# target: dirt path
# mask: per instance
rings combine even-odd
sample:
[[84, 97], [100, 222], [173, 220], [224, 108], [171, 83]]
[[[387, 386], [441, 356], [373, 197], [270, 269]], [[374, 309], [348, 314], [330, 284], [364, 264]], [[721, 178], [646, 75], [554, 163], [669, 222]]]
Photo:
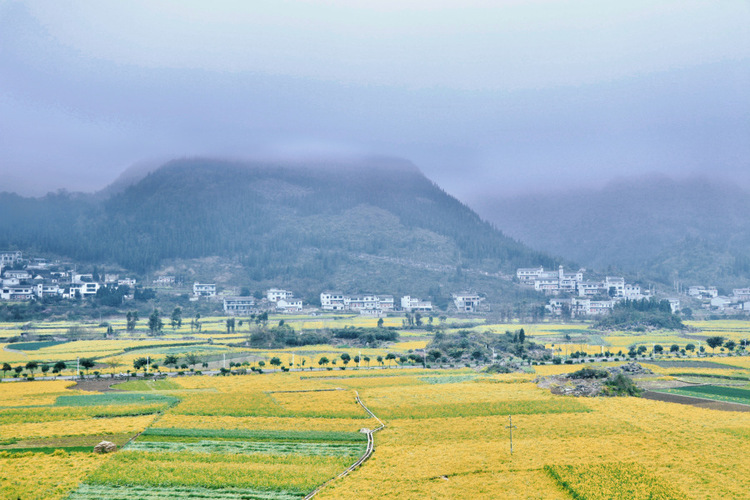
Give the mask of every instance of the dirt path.
[[310, 500], [325, 487], [337, 479], [344, 477], [368, 460], [374, 451], [374, 439], [373, 434], [385, 428], [385, 424], [362, 402], [357, 391], [355, 391], [357, 403], [362, 406], [367, 413], [381, 425], [374, 429], [362, 429], [361, 432], [367, 433], [367, 440], [368, 440], [366, 452], [353, 464], [340, 474], [326, 482], [304, 497], [304, 500]]
[[737, 403], [725, 402], [695, 397], [649, 391], [645, 391], [641, 396], [645, 399], [682, 404], [695, 406], [697, 407], [725, 411], [731, 411], [750, 412], [750, 406]]

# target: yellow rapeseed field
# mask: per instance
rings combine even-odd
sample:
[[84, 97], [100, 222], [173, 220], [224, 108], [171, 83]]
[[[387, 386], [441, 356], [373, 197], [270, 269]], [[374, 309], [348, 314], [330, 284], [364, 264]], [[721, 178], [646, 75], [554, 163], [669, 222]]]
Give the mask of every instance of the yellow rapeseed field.
[[6, 499], [41, 500], [55, 500], [64, 498], [83, 480], [85, 476], [110, 459], [109, 455], [97, 455], [86, 453], [75, 453], [55, 452], [50, 455], [37, 453], [7, 454], [0, 451], [0, 498]]

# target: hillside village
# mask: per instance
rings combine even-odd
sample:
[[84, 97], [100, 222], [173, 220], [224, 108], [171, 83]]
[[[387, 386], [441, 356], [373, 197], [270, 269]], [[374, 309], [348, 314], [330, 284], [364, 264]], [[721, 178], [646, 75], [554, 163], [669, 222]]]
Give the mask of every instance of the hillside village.
[[[585, 268], [573, 273], [566, 273], [562, 264], [556, 271], [546, 270], [541, 266], [536, 268], [517, 268], [516, 278], [519, 283], [528, 286], [533, 286], [534, 290], [553, 296], [545, 307], [551, 313], [557, 316], [573, 318], [578, 317], [600, 316], [608, 313], [617, 302], [624, 300], [639, 300], [652, 298], [655, 294], [651, 289], [643, 290], [640, 285], [626, 282], [623, 277], [605, 276], [603, 280], [595, 281], [584, 279]], [[702, 308], [712, 312], [741, 313], [750, 311], [750, 288], [734, 289], [731, 297], [720, 296], [716, 287], [690, 286], [684, 294], [692, 303], [697, 301]], [[682, 308], [680, 297], [667, 297], [673, 313], [679, 312]]]
[[[80, 273], [73, 267], [38, 257], [24, 258], [23, 253], [15, 250], [0, 252], [0, 274], [2, 281], [0, 301], [19, 302], [53, 298], [64, 300], [95, 297], [107, 293], [117, 293], [122, 300], [133, 299], [139, 288], [135, 277], [106, 273]], [[431, 301], [406, 294], [398, 299], [391, 295], [375, 294], [350, 295], [335, 291], [320, 292], [320, 306], [305, 303], [290, 290], [271, 288], [262, 293], [256, 292], [252, 297], [246, 289], [239, 295], [236, 289], [219, 290], [215, 283], [193, 282], [190, 301], [206, 300], [223, 302], [223, 310], [226, 314], [241, 316], [266, 311], [290, 314], [315, 311], [352, 312], [365, 316], [379, 317], [395, 312], [418, 313], [431, 313], [436, 310]], [[598, 280], [585, 279], [586, 269], [568, 273], [562, 265], [556, 271], [540, 267], [517, 269], [516, 280], [519, 284], [549, 296], [545, 309], [552, 315], [565, 318], [583, 318], [607, 314], [618, 301], [647, 299], [654, 296], [653, 290], [642, 288], [640, 284], [628, 283], [622, 276], [607, 276]], [[673, 312], [678, 312], [687, 303], [712, 313], [729, 314], [743, 314], [750, 311], [750, 288], [735, 288], [730, 296], [721, 295], [716, 287], [696, 285], [679, 289], [676, 297], [667, 297]], [[487, 297], [472, 291], [459, 291], [451, 293], [450, 311], [469, 314], [486, 312], [490, 309], [484, 303]], [[184, 278], [171, 275], [157, 275], [152, 282], [153, 286], [164, 289], [184, 286]]]
[[[0, 301], [19, 302], [54, 298], [67, 300], [95, 297], [105, 292], [121, 291], [120, 297], [125, 300], [135, 298], [137, 279], [130, 277], [122, 277], [118, 274], [78, 273], [73, 269], [67, 269], [63, 264], [40, 258], [25, 259], [20, 251], [0, 251], [0, 274], [2, 281]], [[238, 295], [230, 290], [220, 291], [215, 283], [193, 282], [190, 301], [209, 300], [223, 302], [223, 311], [229, 315], [241, 316], [255, 314], [264, 311], [289, 314], [320, 311], [354, 312], [364, 316], [380, 317], [392, 312], [433, 312], [433, 306], [430, 301], [407, 295], [396, 301], [392, 295], [378, 295], [374, 294], [348, 295], [337, 292], [324, 292], [320, 294], [320, 307], [304, 304], [302, 299], [296, 297], [293, 291], [276, 288], [267, 289], [262, 296], [251, 296], [248, 292]], [[484, 297], [474, 292], [462, 291], [451, 294], [456, 313], [481, 313]], [[172, 275], [159, 275], [151, 283], [159, 288], [171, 288], [182, 284], [183, 279]]]

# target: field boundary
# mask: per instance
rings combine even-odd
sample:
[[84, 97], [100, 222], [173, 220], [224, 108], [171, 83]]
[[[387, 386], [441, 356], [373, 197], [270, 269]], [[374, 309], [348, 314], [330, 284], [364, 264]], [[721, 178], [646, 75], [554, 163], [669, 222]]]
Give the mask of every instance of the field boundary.
[[374, 439], [373, 434], [385, 428], [385, 423], [381, 420], [364, 404], [360, 398], [358, 391], [355, 390], [356, 400], [359, 405], [362, 406], [365, 411], [381, 425], [374, 429], [364, 429], [360, 432], [365, 432], [367, 435], [367, 447], [365, 453], [353, 464], [341, 473], [335, 477], [330, 479], [321, 485], [304, 497], [304, 500], [310, 500], [322, 490], [331, 483], [336, 480], [344, 477], [368, 460], [374, 451]]

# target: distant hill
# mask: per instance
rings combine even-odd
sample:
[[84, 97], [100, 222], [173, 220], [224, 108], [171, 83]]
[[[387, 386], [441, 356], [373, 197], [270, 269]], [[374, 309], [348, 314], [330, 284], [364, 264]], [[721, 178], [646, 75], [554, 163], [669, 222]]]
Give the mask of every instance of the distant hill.
[[750, 194], [739, 188], [699, 178], [678, 181], [660, 176], [615, 182], [601, 189], [581, 189], [500, 199], [485, 199], [474, 204], [479, 213], [502, 228], [508, 234], [539, 250], [553, 253], [602, 271], [620, 271], [670, 284], [676, 279], [686, 284], [715, 284], [726, 288], [750, 283]]
[[[522, 293], [491, 273], [512, 273], [517, 266], [533, 264], [556, 265], [556, 261], [502, 234], [465, 205], [444, 192], [408, 161], [382, 158], [343, 163], [284, 163], [234, 162], [206, 159], [172, 160], [131, 185], [109, 190], [110, 195], [85, 197], [60, 194], [34, 200], [6, 194], [0, 196], [0, 208], [13, 210], [13, 217], [0, 219], [0, 247], [18, 247], [69, 256], [83, 262], [117, 264], [137, 272], [147, 272], [178, 259], [220, 258], [235, 265], [227, 282], [292, 284], [311, 293], [330, 287], [347, 292], [420, 293], [445, 299], [450, 292], [465, 287], [493, 293]], [[204, 274], [195, 279], [215, 279]]]

